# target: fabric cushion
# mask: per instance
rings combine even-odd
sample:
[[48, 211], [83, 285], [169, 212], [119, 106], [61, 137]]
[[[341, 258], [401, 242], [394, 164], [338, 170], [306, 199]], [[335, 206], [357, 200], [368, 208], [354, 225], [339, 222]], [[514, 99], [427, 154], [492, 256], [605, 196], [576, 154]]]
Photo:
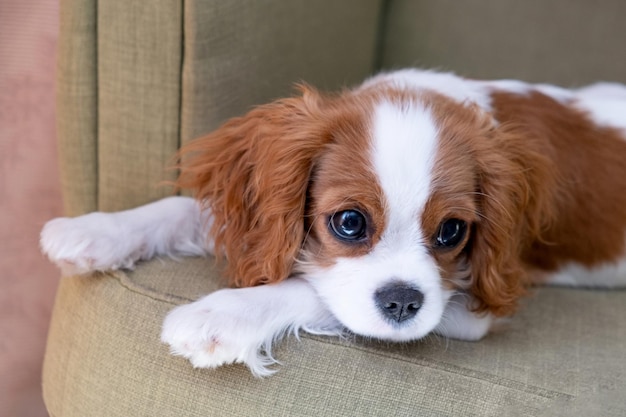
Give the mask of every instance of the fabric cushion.
[[182, 261], [156, 260], [139, 265], [135, 271], [63, 278], [55, 308], [44, 367], [44, 395], [51, 416], [164, 416], [249, 415], [286, 416], [354, 415], [492, 416], [515, 415], [625, 415], [626, 409], [623, 394], [626, 384], [626, 326], [623, 319], [626, 291], [593, 291], [543, 288], [527, 301], [525, 308], [499, 331], [478, 342], [464, 342], [432, 336], [414, 343], [391, 344], [351, 337], [343, 339], [302, 335], [300, 342], [292, 336], [276, 348], [276, 357], [283, 363], [273, 377], [256, 380], [243, 365], [231, 365], [216, 370], [194, 369], [187, 360], [169, 355], [167, 347], [159, 342], [160, 325], [165, 314], [177, 304], [186, 303], [221, 286], [212, 259], [193, 258]]

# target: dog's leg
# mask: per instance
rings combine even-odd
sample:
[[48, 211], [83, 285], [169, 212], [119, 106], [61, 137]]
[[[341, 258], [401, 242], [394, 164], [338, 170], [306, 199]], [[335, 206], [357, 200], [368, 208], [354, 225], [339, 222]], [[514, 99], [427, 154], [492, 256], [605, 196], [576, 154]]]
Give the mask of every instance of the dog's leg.
[[341, 333], [343, 328], [320, 300], [312, 287], [301, 278], [291, 278], [279, 283], [246, 288], [219, 290], [193, 303], [177, 307], [168, 314], [164, 322], [161, 340], [170, 345], [172, 353], [189, 359], [194, 367], [213, 368], [232, 363], [244, 363], [255, 376], [266, 376], [275, 372], [267, 367], [276, 363], [271, 352], [272, 343], [289, 333], [296, 333], [300, 330], [316, 334], [336, 335]]
[[577, 264], [569, 264], [554, 272], [547, 275], [546, 282], [551, 285], [572, 287], [595, 288], [622, 288], [626, 287], [626, 257], [612, 263], [608, 263], [592, 267], [589, 267]]
[[113, 213], [96, 212], [73, 218], [59, 218], [49, 221], [42, 230], [40, 243], [42, 252], [66, 274], [82, 274], [94, 271], [100, 271], [124, 268], [132, 268], [136, 261], [148, 259], [160, 255], [175, 257], [182, 256], [202, 255], [212, 250], [211, 242], [207, 241], [208, 214], [202, 211], [194, 199], [187, 197], [170, 197], [134, 209]]
[[441, 320], [434, 332], [443, 336], [461, 340], [475, 341], [480, 339], [487, 334], [494, 324], [494, 317], [488, 313], [482, 314], [476, 314], [468, 309], [469, 295], [463, 294], [458, 294], [453, 296], [448, 302]]

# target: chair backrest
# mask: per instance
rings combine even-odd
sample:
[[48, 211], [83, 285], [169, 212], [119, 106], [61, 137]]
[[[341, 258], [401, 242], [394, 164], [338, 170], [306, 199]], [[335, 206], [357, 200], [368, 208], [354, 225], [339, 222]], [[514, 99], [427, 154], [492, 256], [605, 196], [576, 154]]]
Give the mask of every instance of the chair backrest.
[[381, 59], [383, 69], [414, 66], [435, 68], [452, 71], [469, 77], [490, 79], [503, 78], [521, 79], [533, 82], [554, 83], [568, 87], [579, 86], [601, 80], [626, 82], [626, 23], [626, 2], [622, 0], [462, 0], [394, 0], [387, 3], [386, 20]]
[[626, 81], [626, 57], [623, 46], [626, 35], [626, 3], [622, 0], [497, 0], [314, 0], [273, 0], [185, 1], [67, 0], [62, 2], [58, 76], [58, 131], [62, 181], [67, 215], [75, 215], [94, 210], [113, 211], [135, 206], [169, 195], [172, 189], [158, 184], [177, 175], [164, 169], [180, 144], [212, 130], [227, 118], [244, 113], [253, 106], [290, 93], [294, 83], [302, 80], [326, 90], [354, 84], [377, 70], [411, 66], [434, 67], [478, 78], [515, 78], [566, 85], [576, 85], [602, 79]]
[[165, 169], [180, 144], [213, 129], [226, 119], [245, 112], [253, 106], [290, 93], [295, 82], [302, 80], [328, 90], [354, 84], [374, 71], [382, 0], [316, 0], [262, 1], [246, 0], [209, 2], [196, 0], [179, 1], [67, 0], [62, 3], [58, 79], [58, 134], [66, 214], [75, 215], [95, 210], [110, 211], [136, 206], [170, 194], [172, 189], [158, 185], [176, 174]]

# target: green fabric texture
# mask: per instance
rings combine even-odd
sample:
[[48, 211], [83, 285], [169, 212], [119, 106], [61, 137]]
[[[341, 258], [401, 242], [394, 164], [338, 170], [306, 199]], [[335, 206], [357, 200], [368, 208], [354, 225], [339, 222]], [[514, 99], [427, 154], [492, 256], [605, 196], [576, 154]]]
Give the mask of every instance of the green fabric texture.
[[335, 89], [358, 83], [373, 72], [381, 0], [322, 0], [259, 1], [251, 0], [212, 2], [193, 0], [185, 2], [185, 22], [184, 26], [185, 52], [182, 83], [183, 87], [181, 137], [183, 142], [210, 132], [226, 119], [247, 112], [251, 107], [293, 93], [295, 83], [304, 81], [321, 89]]
[[57, 128], [60, 174], [64, 196], [65, 213], [72, 216], [97, 210], [97, 187], [98, 175], [97, 152], [97, 96], [98, 92], [97, 77], [97, 59], [96, 2], [89, 0], [64, 0], [60, 21], [61, 30], [59, 37], [57, 76]]
[[384, 68], [397, 68], [409, 66], [431, 67], [456, 72], [469, 77], [492, 79], [506, 78], [559, 84], [565, 86], [578, 86], [602, 80], [626, 82], [626, 55], [624, 51], [626, 2], [619, 0], [588, 1], [584, 0], [462, 0], [393, 0], [388, 3], [388, 17], [381, 60]]
[[165, 184], [177, 174], [168, 168], [180, 143], [209, 132], [228, 118], [245, 112], [253, 106], [290, 93], [297, 82], [304, 80], [322, 88], [334, 89], [360, 81], [373, 71], [381, 0], [322, 1], [258, 2], [250, 0], [221, 2], [173, 1], [130, 2], [118, 0], [99, 2], [72, 0], [62, 3], [59, 61], [59, 131], [62, 173], [67, 214], [76, 215], [95, 210], [114, 211], [137, 206], [170, 195], [173, 190]]
[[415, 343], [389, 344], [350, 338], [313, 337], [303, 334], [300, 341], [292, 337], [276, 348], [275, 355], [282, 363], [273, 377], [255, 380], [243, 365], [232, 365], [215, 370], [195, 369], [184, 359], [170, 356], [167, 347], [159, 342], [160, 324], [164, 316], [174, 305], [190, 301], [219, 287], [211, 259], [193, 258], [181, 262], [157, 260], [142, 264], [134, 272], [105, 274], [89, 277], [65, 277], [59, 292], [50, 332], [44, 377], [45, 398], [52, 416], [205, 416], [209, 415], [308, 416], [332, 415], [361, 416], [393, 415], [454, 416], [553, 415], [558, 412], [580, 415], [595, 397], [603, 399], [592, 415], [623, 415], [626, 409], [623, 397], [626, 368], [626, 330], [622, 324], [625, 293], [617, 291], [592, 291], [545, 288], [538, 291], [521, 312], [500, 330], [478, 343], [447, 340], [434, 336]]
[[[159, 184], [176, 174], [165, 169], [179, 145], [211, 130], [227, 118], [244, 113], [253, 106], [290, 93], [295, 82], [305, 81], [325, 90], [357, 83], [377, 69], [419, 65], [448, 69], [476, 77], [506, 77], [575, 84], [603, 78], [625, 81], [626, 61], [622, 45], [626, 28], [621, 22], [625, 2], [606, 0], [594, 3], [562, 0], [435, 2], [398, 0], [184, 1], [63, 0], [58, 75], [58, 131], [63, 187], [67, 214], [72, 216], [95, 210], [111, 211], [136, 206], [169, 194], [172, 190]], [[96, 416], [318, 416], [322, 415], [519, 416], [626, 416], [626, 325], [626, 291], [592, 291], [545, 288], [537, 291], [520, 313], [477, 344], [432, 337], [411, 344], [388, 344], [353, 338], [290, 337], [274, 351], [281, 363], [275, 376], [262, 380], [254, 379], [241, 364], [213, 370], [194, 370], [186, 360], [171, 356], [159, 340], [161, 320], [170, 309], [219, 288], [221, 275], [209, 259], [186, 259], [179, 262], [156, 260], [138, 265], [135, 271], [64, 278], [58, 291], [44, 364], [44, 395], [51, 417]]]
[[152, 0], [148, 2], [136, 1], [99, 1], [98, 6], [98, 207], [100, 211], [114, 211], [137, 206], [172, 194], [171, 188], [159, 185], [160, 181], [175, 179], [175, 173], [166, 169], [179, 145], [182, 49], [182, 3], [169, 0]]

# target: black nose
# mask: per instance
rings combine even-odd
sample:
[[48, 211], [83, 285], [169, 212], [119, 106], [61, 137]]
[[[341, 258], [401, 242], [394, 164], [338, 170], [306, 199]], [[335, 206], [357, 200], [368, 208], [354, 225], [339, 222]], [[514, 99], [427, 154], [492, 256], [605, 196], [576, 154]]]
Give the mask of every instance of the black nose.
[[422, 305], [424, 298], [423, 293], [411, 287], [404, 284], [393, 283], [379, 289], [375, 294], [375, 300], [378, 307], [386, 318], [395, 321], [399, 323], [414, 317]]

